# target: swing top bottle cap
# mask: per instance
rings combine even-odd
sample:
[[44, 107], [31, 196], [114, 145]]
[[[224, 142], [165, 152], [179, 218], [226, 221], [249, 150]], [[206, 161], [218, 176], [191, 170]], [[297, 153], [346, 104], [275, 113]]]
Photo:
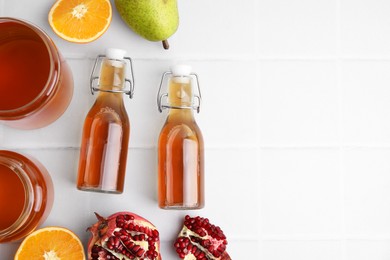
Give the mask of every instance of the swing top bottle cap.
[[174, 76], [188, 76], [190, 75], [192, 71], [192, 67], [188, 65], [182, 64], [176, 64], [178, 65], [174, 65], [170, 68], [173, 75]]
[[124, 55], [126, 54], [126, 51], [121, 49], [112, 48], [108, 48], [107, 50], [106, 48], [106, 57], [110, 59], [115, 59], [120, 60], [124, 59]]

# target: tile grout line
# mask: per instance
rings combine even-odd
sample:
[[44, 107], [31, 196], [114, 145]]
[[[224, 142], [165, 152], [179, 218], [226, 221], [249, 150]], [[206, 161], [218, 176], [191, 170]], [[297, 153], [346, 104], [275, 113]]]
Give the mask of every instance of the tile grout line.
[[[255, 95], [260, 98], [261, 92], [261, 82], [259, 70], [258, 57], [259, 50], [258, 49], [260, 39], [259, 34], [258, 23], [256, 18], [260, 8], [258, 0], [252, 0], [254, 7], [254, 26], [253, 26], [255, 41], [255, 55], [256, 59], [255, 62], [256, 72], [255, 78], [256, 86]], [[260, 164], [261, 160], [259, 160], [260, 156], [261, 147], [260, 142], [261, 137], [260, 124], [260, 118], [259, 113], [260, 105], [257, 101], [255, 106], [256, 130], [256, 165], [255, 163], [256, 171], [256, 182], [258, 187], [261, 187], [262, 180], [261, 166]], [[261, 214], [263, 209], [261, 193], [262, 188], [257, 188], [257, 203], [258, 225], [257, 229], [258, 235], [257, 243], [259, 248], [257, 257], [260, 259], [264, 259], [264, 250], [263, 227], [264, 222]]]
[[309, 235], [311, 234], [298, 234], [288, 235], [278, 234], [276, 235], [263, 235], [262, 238], [265, 241], [332, 241], [353, 240], [376, 241], [390, 241], [390, 235], [345, 235], [341, 234], [339, 235], [317, 234]]
[[[294, 150], [317, 150], [321, 149], [336, 150], [340, 150], [341, 148], [345, 151], [351, 149], [379, 149], [388, 150], [390, 149], [390, 145], [341, 145], [343, 144], [337, 145], [281, 145], [240, 145], [233, 144], [229, 145], [218, 145], [208, 146], [204, 149], [211, 150], [260, 150], [281, 150], [285, 149]], [[76, 150], [80, 149], [80, 145], [68, 146], [62, 145], [44, 146], [39, 146], [35, 145], [29, 146], [16, 146], [6, 145], [1, 148], [8, 149], [13, 149], [20, 150], [24, 149], [29, 150], [38, 150], [42, 149], [51, 150]], [[156, 145], [140, 145], [136, 146], [129, 147], [129, 150], [147, 150], [156, 149]], [[0, 126], [0, 145], [2, 140], [1, 138], [3, 134]]]
[[301, 144], [272, 145], [260, 145], [261, 150], [262, 149], [276, 149], [274, 150], [281, 149], [299, 149], [303, 150], [308, 149], [340, 149], [341, 147], [345, 149], [390, 149], [390, 143], [389, 145], [369, 144], [344, 144], [340, 143], [338, 144], [316, 144], [312, 145], [306, 144], [299, 145]]
[[[253, 56], [244, 54], [240, 55], [222, 55], [218, 56], [214, 55], [196, 55], [192, 55], [180, 56], [184, 59], [194, 62], [246, 62], [250, 61], [255, 62], [333, 62], [337, 62], [341, 61], [348, 62], [390, 62], [390, 56], [343, 56], [340, 54], [337, 56], [278, 56], [262, 57], [257, 54]], [[74, 53], [64, 53], [65, 58], [69, 60], [89, 60], [93, 61], [96, 58], [86, 54]], [[170, 61], [176, 57], [133, 57], [132, 59], [135, 61]]]
[[[48, 150], [79, 150], [80, 146], [79, 145], [75, 146], [36, 146], [38, 145], [30, 146], [11, 146], [7, 145], [9, 146], [2, 146], [0, 147], [4, 149], [24, 150], [43, 150], [41, 149]], [[207, 150], [217, 151], [220, 150], [233, 150], [237, 151], [242, 150], [257, 150], [258, 148], [257, 146], [253, 145], [226, 145], [224, 146], [209, 146], [204, 148]], [[142, 145], [140, 146], [136, 146], [128, 147], [128, 150], [153, 150], [158, 148], [154, 145]], [[0, 127], [0, 138], [2, 135], [2, 130]], [[0, 144], [1, 145], [1, 141]]]
[[342, 66], [344, 59], [341, 54], [342, 54], [342, 14], [341, 0], [336, 1], [337, 19], [337, 29], [339, 58], [337, 62], [337, 70], [338, 75], [337, 79], [338, 97], [338, 114], [339, 142], [339, 171], [340, 177], [339, 181], [340, 189], [340, 213], [341, 235], [341, 260], [347, 260], [348, 256], [347, 252], [346, 233], [346, 219], [345, 188], [345, 170], [344, 166], [345, 156], [345, 146], [343, 145], [344, 129], [344, 122], [343, 109], [344, 101], [343, 97], [342, 70]]
[[346, 211], [345, 196], [346, 198], [345, 191], [345, 169], [344, 165], [345, 157], [345, 148], [341, 146], [339, 152], [339, 164], [340, 184], [339, 182], [340, 188], [340, 204], [341, 210], [340, 208], [341, 234], [341, 240], [342, 258], [340, 259], [346, 260], [347, 258], [347, 247], [346, 242], [347, 242], [346, 221]]

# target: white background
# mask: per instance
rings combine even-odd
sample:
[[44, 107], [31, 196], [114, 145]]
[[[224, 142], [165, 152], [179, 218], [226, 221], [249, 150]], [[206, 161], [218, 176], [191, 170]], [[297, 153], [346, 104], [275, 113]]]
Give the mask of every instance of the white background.
[[[52, 38], [71, 66], [74, 75], [75, 91], [70, 107], [58, 121], [42, 129], [30, 131], [20, 131], [0, 125], [0, 147], [36, 156], [48, 169], [54, 181], [56, 194], [53, 210], [43, 226], [54, 225], [64, 226], [76, 232], [86, 245], [89, 236], [85, 229], [95, 221], [93, 211], [106, 215], [121, 210], [129, 210], [148, 218], [159, 228], [162, 241], [162, 253], [165, 260], [177, 260], [172, 244], [184, 214], [205, 216], [222, 227], [229, 239], [228, 250], [234, 260], [389, 260], [390, 254], [390, 0], [253, 0], [237, 1], [215, 0], [179, 1], [180, 28], [170, 40], [171, 49], [166, 51], [157, 43], [148, 42], [135, 34], [120, 20], [113, 3], [114, 16], [110, 27], [101, 38], [90, 44], [80, 45], [67, 42], [54, 35], [47, 22], [47, 14], [54, 1], [0, 0], [0, 15], [26, 19], [43, 28]], [[203, 98], [203, 109], [196, 117], [204, 136], [206, 148], [206, 207], [199, 211], [165, 211], [158, 208], [156, 201], [156, 146], [158, 135], [167, 113], [158, 114], [155, 100], [161, 75], [177, 60], [185, 60], [199, 74]], [[124, 48], [133, 59], [136, 85], [134, 100], [125, 100], [131, 123], [131, 131], [125, 192], [121, 195], [96, 194], [78, 191], [75, 187], [79, 148], [83, 121], [95, 98], [89, 92], [89, 75], [95, 57], [109, 47]], [[19, 244], [0, 245], [1, 259], [11, 259]]]

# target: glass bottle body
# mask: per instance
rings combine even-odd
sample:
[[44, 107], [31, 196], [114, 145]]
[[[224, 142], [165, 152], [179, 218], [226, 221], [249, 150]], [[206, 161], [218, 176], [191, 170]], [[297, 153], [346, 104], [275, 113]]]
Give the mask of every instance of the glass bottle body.
[[178, 80], [174, 78], [170, 81], [169, 90], [169, 103], [171, 107], [175, 107], [170, 110], [166, 121], [160, 133], [158, 147], [158, 199], [159, 207], [166, 209], [198, 209], [204, 207], [204, 146], [202, 134], [194, 118], [191, 106], [192, 100], [192, 89], [190, 80]]
[[77, 185], [78, 189], [83, 190], [95, 191], [113, 193], [122, 193], [124, 185], [130, 128], [129, 119], [124, 104], [122, 93], [115, 93], [123, 88], [125, 64], [118, 61], [113, 63], [109, 60], [105, 60], [102, 65], [100, 77], [100, 91], [96, 100], [86, 117], [84, 124], [81, 144]]

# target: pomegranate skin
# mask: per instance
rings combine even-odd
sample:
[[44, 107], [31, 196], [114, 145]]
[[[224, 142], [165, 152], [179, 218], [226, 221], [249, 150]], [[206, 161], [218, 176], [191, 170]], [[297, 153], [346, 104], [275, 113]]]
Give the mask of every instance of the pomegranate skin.
[[144, 218], [132, 212], [118, 212], [106, 218], [103, 217], [96, 213], [95, 214], [98, 220], [95, 224], [88, 228], [92, 235], [88, 244], [88, 260], [104, 260], [108, 259], [119, 260], [126, 260], [130, 259], [139, 260], [161, 260], [159, 232], [153, 224]]
[[178, 255], [181, 259], [190, 260], [232, 260], [226, 251], [226, 247], [228, 243], [226, 237], [220, 227], [211, 224], [207, 218], [203, 218], [198, 216], [193, 218], [187, 215], [184, 219], [183, 227], [174, 243], [174, 246]]

